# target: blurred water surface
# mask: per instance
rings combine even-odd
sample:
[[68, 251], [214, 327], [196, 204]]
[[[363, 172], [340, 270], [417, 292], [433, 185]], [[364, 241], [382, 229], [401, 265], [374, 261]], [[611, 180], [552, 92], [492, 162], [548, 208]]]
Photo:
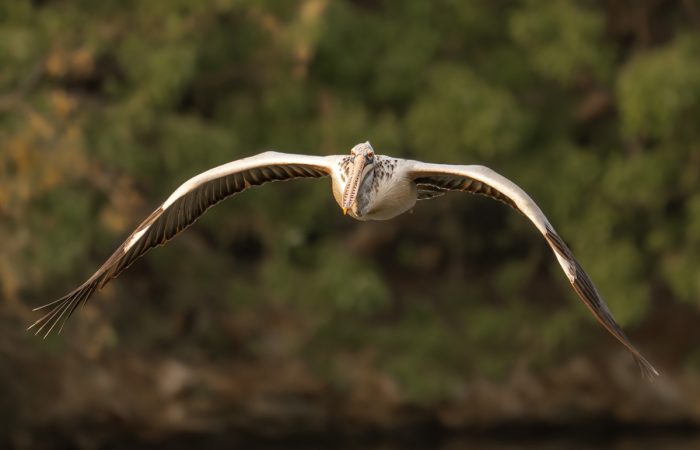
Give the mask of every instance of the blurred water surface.
[[700, 436], [696, 433], [631, 434], [622, 436], [598, 436], [594, 433], [586, 435], [579, 433], [572, 434], [538, 435], [523, 437], [504, 436], [451, 438], [447, 439], [437, 438], [433, 440], [422, 438], [414, 442], [405, 438], [398, 442], [388, 442], [367, 444], [345, 444], [342, 438], [335, 442], [327, 441], [311, 443], [297, 442], [280, 442], [264, 444], [242, 443], [238, 440], [232, 441], [225, 437], [184, 439], [180, 438], [159, 442], [121, 443], [105, 446], [109, 449], [128, 448], [132, 449], [151, 448], [166, 448], [170, 449], [191, 448], [207, 449], [212, 448], [244, 448], [248, 450], [324, 450], [332, 449], [347, 450], [520, 450], [558, 450], [562, 449], [583, 450], [654, 450], [661, 449], [688, 450], [700, 448]]

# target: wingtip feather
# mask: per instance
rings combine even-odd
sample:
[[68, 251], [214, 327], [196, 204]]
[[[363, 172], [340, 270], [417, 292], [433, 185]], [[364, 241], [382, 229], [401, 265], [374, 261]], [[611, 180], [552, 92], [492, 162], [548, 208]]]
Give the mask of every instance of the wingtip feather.
[[45, 340], [59, 324], [58, 331], [59, 335], [66, 322], [78, 306], [87, 301], [96, 289], [98, 280], [90, 280], [75, 290], [64, 296], [56, 300], [33, 309], [35, 311], [41, 310], [47, 308], [51, 308], [47, 313], [27, 327], [26, 331], [33, 331], [35, 335], [39, 335], [46, 329], [42, 336]]
[[649, 381], [653, 381], [656, 377], [661, 376], [659, 372], [650, 362], [640, 355], [635, 355], [635, 360], [640, 369], [642, 376]]

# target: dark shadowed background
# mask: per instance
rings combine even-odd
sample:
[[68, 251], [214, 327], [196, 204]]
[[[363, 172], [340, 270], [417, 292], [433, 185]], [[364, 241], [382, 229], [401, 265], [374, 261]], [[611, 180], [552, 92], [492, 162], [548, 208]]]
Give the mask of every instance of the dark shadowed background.
[[[466, 449], [460, 437], [479, 437], [472, 448], [518, 449], [538, 436], [547, 436], [546, 448], [630, 448], [631, 433], [653, 448], [695, 448], [700, 413], [700, 4], [695, 0], [495, 0], [313, 0], [293, 1], [215, 0], [14, 0], [0, 3], [0, 443], [19, 448], [224, 445], [258, 440], [337, 443], [403, 437], [399, 445]], [[536, 199], [595, 281], [619, 322], [663, 375], [652, 384], [642, 379], [631, 357], [594, 320], [570, 288], [545, 241], [525, 218], [495, 201], [457, 193], [417, 205], [414, 211], [389, 222], [360, 223], [344, 216], [331, 197], [329, 180], [279, 183], [246, 192], [218, 206], [171, 244], [148, 254], [77, 313], [60, 336], [43, 340], [23, 331], [38, 316], [30, 309], [65, 294], [86, 279], [134, 228], [181, 183], [204, 169], [268, 149], [321, 155], [343, 153], [367, 139], [378, 153], [437, 162], [487, 165], [515, 181]]]

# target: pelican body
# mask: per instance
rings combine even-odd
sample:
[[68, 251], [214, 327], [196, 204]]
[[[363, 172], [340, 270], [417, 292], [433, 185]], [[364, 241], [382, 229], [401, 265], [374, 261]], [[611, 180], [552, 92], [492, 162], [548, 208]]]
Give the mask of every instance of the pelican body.
[[416, 185], [410, 179], [405, 172], [407, 165], [400, 165], [397, 159], [375, 154], [369, 142], [354, 147], [351, 152], [351, 156], [344, 156], [340, 161], [338, 175], [332, 178], [333, 190], [334, 197], [345, 213], [349, 213], [354, 218], [360, 220], [388, 220], [413, 208], [418, 198]]
[[78, 288], [58, 299], [35, 310], [48, 309], [47, 313], [29, 327], [46, 336], [60, 324], [59, 331], [78, 306], [86, 302], [93, 294], [153, 247], [162, 245], [195, 222], [207, 209], [226, 198], [266, 183], [301, 178], [331, 177], [333, 196], [343, 212], [358, 220], [388, 220], [413, 208], [417, 201], [431, 199], [452, 191], [467, 192], [487, 196], [507, 204], [527, 217], [544, 237], [574, 290], [604, 328], [630, 352], [646, 377], [651, 378], [659, 373], [632, 344], [619, 326], [587, 274], [538, 206], [521, 188], [506, 178], [484, 166], [434, 164], [377, 155], [368, 141], [354, 146], [349, 155], [316, 156], [267, 152], [221, 165], [195, 176], [183, 184], [140, 224], [101, 267]]

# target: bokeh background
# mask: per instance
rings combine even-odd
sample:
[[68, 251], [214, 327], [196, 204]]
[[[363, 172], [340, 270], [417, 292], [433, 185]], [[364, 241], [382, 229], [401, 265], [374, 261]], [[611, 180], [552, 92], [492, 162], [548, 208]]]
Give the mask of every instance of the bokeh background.
[[[54, 447], [110, 448], [116, 442], [196, 442], [196, 437], [366, 436], [448, 431], [583, 430], [587, 438], [631, 431], [689, 432], [700, 424], [700, 6], [696, 0], [433, 0], [210, 0], [14, 0], [0, 2], [0, 440], [17, 448]], [[186, 179], [208, 168], [268, 149], [321, 155], [342, 153], [368, 139], [379, 153], [438, 162], [487, 165], [517, 182], [536, 199], [595, 281], [621, 325], [663, 374], [654, 384], [643, 381], [631, 357], [593, 319], [569, 287], [544, 240], [524, 217], [490, 199], [456, 194], [418, 204], [412, 213], [384, 223], [360, 223], [343, 216], [331, 197], [329, 180], [278, 183], [249, 191], [213, 208], [188, 232], [146, 256], [89, 302], [59, 336], [43, 340], [23, 331], [37, 316], [30, 309], [65, 294], [89, 276], [144, 217]]]

